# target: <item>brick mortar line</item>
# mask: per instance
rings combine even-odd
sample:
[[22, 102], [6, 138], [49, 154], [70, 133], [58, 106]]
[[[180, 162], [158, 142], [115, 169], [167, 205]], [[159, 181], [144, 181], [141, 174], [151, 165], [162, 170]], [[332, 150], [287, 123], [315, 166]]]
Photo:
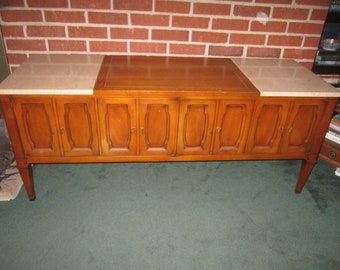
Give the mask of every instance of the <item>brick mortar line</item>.
[[[189, 12], [184, 14], [196, 14], [194, 13], [189, 13], [193, 11], [195, 4], [205, 4], [214, 6], [215, 5], [221, 5], [230, 6], [232, 12], [236, 6], [253, 7], [259, 7], [274, 8], [278, 7], [283, 8], [292, 8], [296, 9], [301, 8], [309, 9], [313, 8], [322, 9], [328, 9], [328, 6], [321, 5], [305, 4], [301, 4], [294, 2], [290, 4], [274, 3], [258, 3], [254, 1], [250, 2], [229, 1], [225, 3], [220, 1], [211, 1], [207, 0], [203, 1], [184, 1], [174, 0], [174, 2], [182, 2], [190, 4]], [[25, 0], [24, 6], [6, 6], [1, 8], [4, 10], [51, 10], [56, 11], [69, 10], [73, 10], [77, 11], [82, 10], [90, 10], [99, 11], [103, 10], [118, 11], [135, 11], [155, 13], [162, 12], [164, 11], [156, 11], [156, 1], [152, 1], [153, 3], [151, 10], [146, 10], [120, 9], [115, 9], [111, 0], [109, 8], [87, 8], [71, 7], [71, 3], [69, 1], [67, 7], [43, 7], [45, 6], [38, 7], [28, 6]], [[166, 11], [163, 12], [166, 13]]]
[[[4, 37], [4, 41], [14, 41], [12, 40], [21, 41], [51, 40], [70, 41], [82, 41], [86, 40], [93, 41], [113, 41], [111, 42], [120, 41], [138, 41], [143, 42], [147, 41], [152, 42], [173, 42], [181, 44], [181, 43], [185, 44], [189, 43], [208, 44], [206, 43], [213, 44], [230, 44], [227, 42], [216, 42], [194, 41], [192, 39], [192, 35], [190, 35], [187, 40], [173, 40], [155, 39], [151, 39], [151, 36], [145, 39], [136, 39], [114, 38], [109, 38], [111, 37], [106, 38], [86, 37], [59, 37], [49, 36], [43, 37], [39, 36], [23, 37]], [[293, 37], [291, 36], [298, 37], [302, 35], [298, 33], [293, 35], [293, 34], [288, 35], [278, 34], [273, 33], [271, 34], [265, 34], [265, 45], [271, 36], [276, 37], [282, 37], [286, 36]], [[303, 36], [303, 42], [307, 38], [320, 38], [319, 35], [310, 35], [306, 36]], [[239, 32], [234, 32], [237, 34], [244, 34]], [[245, 45], [247, 44], [241, 43], [236, 43]], [[292, 47], [293, 46], [285, 45], [288, 47]], [[256, 36], [256, 33], [251, 35]], [[228, 39], [230, 39], [230, 34]], [[229, 33], [232, 34], [234, 33]], [[273, 45], [268, 45], [271, 46]]]
[[[304, 49], [308, 50], [313, 49], [315, 49], [315, 47], [308, 46], [308, 47], [302, 45], [300, 46], [287, 46], [283, 47], [280, 45], [253, 44], [231, 43], [221, 43], [199, 42], [186, 42], [168, 41], [164, 42], [160, 40], [158, 41], [154, 41], [150, 42], [147, 40], [113, 40], [115, 41], [109, 40], [93, 40], [85, 39], [81, 41], [92, 43], [90, 42], [109, 42], [116, 43], [114, 42], [121, 43], [140, 43], [157, 44], [180, 45], [188, 45], [209, 46], [232, 47], [245, 47], [249, 46], [254, 47], [263, 48], [264, 45], [266, 45], [266, 48], [272, 48], [289, 49], [289, 50], [293, 49], [297, 49], [299, 50]], [[47, 50], [26, 50], [24, 51], [31, 52], [37, 51], [41, 52], [45, 51], [52, 51], [46, 46]], [[6, 53], [15, 52], [21, 52], [23, 51], [19, 49], [17, 50], [12, 49], [8, 49]], [[48, 46], [48, 41], [59, 41], [57, 40], [45, 40], [46, 44]], [[68, 51], [63, 51], [66, 52], [70, 52]], [[74, 51], [78, 51], [80, 50], [76, 50]]]
[[[71, 22], [67, 23], [60, 22], [56, 23], [45, 23], [41, 22], [37, 23], [35, 22], [31, 22], [23, 24], [20, 22], [15, 23], [1, 23], [2, 26], [17, 26], [21, 27], [32, 26], [43, 27], [43, 26], [47, 27], [60, 26], [68, 27], [69, 26], [73, 27], [78, 26], [76, 27], [93, 28], [107, 28], [105, 27], [114, 28], [137, 28], [146, 29], [153, 28], [151, 29], [182, 30], [194, 30], [219, 31], [235, 31], [249, 32], [253, 31], [249, 28], [246, 30], [240, 30], [216, 29], [207, 27], [208, 28], [191, 27], [167, 26], [148, 25], [118, 24], [106, 24], [84, 23], [75, 23]], [[314, 24], [323, 25], [323, 21], [315, 21], [311, 22], [305, 21], [307, 25], [310, 24]], [[301, 23], [301, 21], [277, 21], [280, 22], [287, 22], [287, 27], [293, 23]], [[273, 33], [267, 31], [254, 31], [256, 32], [260, 32]], [[249, 26], [251, 28], [251, 23], [257, 20], [251, 20]], [[284, 33], [282, 32], [272, 32], [275, 33]]]
[[[20, 27], [29, 26], [44, 26], [48, 27], [59, 26], [73, 26], [93, 28], [97, 27], [99, 28], [109, 27], [113, 27], [144, 28], [158, 28], [182, 30], [189, 29], [199, 29], [213, 31], [229, 31], [222, 29], [216, 29], [212, 28], [214, 22], [210, 20], [207, 28], [186, 27], [182, 27], [174, 26], [170, 25], [166, 26], [148, 25], [132, 24], [129, 22], [126, 24], [105, 24], [89, 23], [83, 22], [85, 23], [73, 22], [18, 22], [8, 23], [0, 22], [2, 26], [22, 26]], [[291, 23], [296, 23], [315, 24], [322, 25], [325, 23], [322, 21], [306, 21], [308, 20], [300, 21], [296, 21], [288, 20], [290, 21], [282, 20], [275, 21], [267, 21], [270, 22], [286, 22], [288, 27]], [[229, 30], [232, 31], [251, 31], [250, 27], [253, 22], [257, 22], [257, 20], [247, 20], [250, 22], [247, 30]], [[282, 32], [277, 32], [280, 33]]]
[[[57, 9], [22, 9], [16, 11], [34, 11], [38, 10], [41, 11], [43, 20], [45, 16], [44, 11], [49, 11], [74, 12], [84, 12], [87, 16], [87, 20], [89, 12], [97, 13], [110, 14], [114, 14], [118, 15], [121, 14], [125, 14], [129, 16], [134, 15], [158, 16], [180, 17], [199, 18], [224, 19], [232, 18], [243, 19], [257, 19], [253, 16], [242, 16], [234, 15], [233, 13], [224, 15], [214, 14], [202, 14], [196, 13], [192, 14], [188, 13], [161, 12], [154, 12], [136, 11], [135, 10], [129, 11], [122, 11], [116, 12], [111, 10], [105, 9], [100, 10], [96, 9], [63, 9], [65, 10], [60, 9], [56, 10]], [[304, 21], [311, 21], [310, 17], [314, 9], [309, 9], [310, 13], [306, 19], [288, 19], [299, 22]], [[275, 21], [277, 20], [286, 21], [286, 18], [272, 18], [272, 14], [267, 17], [271, 20]], [[42, 21], [36, 21], [38, 22], [55, 23], [53, 22], [44, 20]], [[4, 21], [1, 19], [1, 23], [11, 23]], [[323, 21], [321, 20], [311, 20], [314, 21]], [[317, 10], [321, 10], [318, 7]], [[271, 13], [274, 11], [271, 9]], [[26, 21], [20, 21], [22, 23]], [[2, 9], [5, 10], [7, 9]]]
[[[101, 40], [105, 41], [110, 40], [114, 41], [117, 40], [144, 40], [157, 41], [161, 41], [164, 39], [152, 39], [152, 30], [161, 30], [168, 31], [168, 29], [159, 28], [155, 29], [139, 28], [142, 29], [149, 30], [147, 38], [143, 39], [136, 38], [136, 39], [130, 38], [132, 39], [120, 38], [111, 38], [111, 28], [107, 28], [108, 32], [107, 34], [107, 38], [89, 37], [70, 37], [67, 29], [65, 29], [65, 36], [7, 36], [3, 36], [4, 40], [16, 40], [20, 41], [29, 40], [43, 40], [47, 39], [56, 40], [82, 40], [86, 39], [97, 40]], [[188, 40], [184, 41], [185, 40], [172, 40], [178, 42], [185, 42], [192, 41], [192, 33], [197, 32], [204, 32], [208, 34], [225, 34], [229, 36], [233, 34], [236, 34], [252, 36], [264, 36], [269, 38], [270, 36], [277, 37], [300, 37], [307, 38], [305, 37], [316, 38], [320, 38], [320, 35], [316, 34], [306, 34], [304, 35], [301, 33], [273, 32], [267, 33], [269, 32], [257, 32], [237, 31], [235, 30], [226, 32], [216, 31], [206, 31], [197, 29], [199, 30], [187, 30], [189, 34], [188, 36]], [[119, 28], [122, 29], [130, 29], [128, 28]], [[24, 31], [27, 32], [26, 28]]]

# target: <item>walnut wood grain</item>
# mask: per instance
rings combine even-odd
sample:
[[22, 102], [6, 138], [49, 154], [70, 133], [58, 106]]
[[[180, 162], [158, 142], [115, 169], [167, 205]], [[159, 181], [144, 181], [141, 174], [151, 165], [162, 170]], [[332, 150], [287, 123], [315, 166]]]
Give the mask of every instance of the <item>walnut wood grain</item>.
[[240, 160], [297, 159], [303, 160], [295, 189], [297, 193], [301, 192], [316, 162], [338, 97], [264, 97], [230, 59], [132, 56], [106, 56], [99, 72], [95, 86], [93, 95], [4, 95], [0, 97], [17, 162], [28, 196], [31, 200], [35, 198], [34, 185], [30, 165], [36, 163], [120, 162], [179, 161]]

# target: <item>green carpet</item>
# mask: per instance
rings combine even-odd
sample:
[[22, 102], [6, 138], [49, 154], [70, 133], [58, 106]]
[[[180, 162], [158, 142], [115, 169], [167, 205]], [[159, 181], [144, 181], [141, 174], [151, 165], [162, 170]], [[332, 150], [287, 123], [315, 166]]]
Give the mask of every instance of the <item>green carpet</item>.
[[213, 270], [246, 269], [275, 270], [281, 269], [326, 270], [340, 269], [340, 178], [334, 176], [335, 168], [322, 161], [318, 163], [302, 193], [298, 195], [294, 192], [300, 161], [235, 161], [229, 162], [196, 162], [164, 163], [36, 165], [34, 171], [37, 199], [30, 203], [23, 188], [16, 200], [0, 203], [0, 269], [5, 270], [72, 269], [165, 270]]

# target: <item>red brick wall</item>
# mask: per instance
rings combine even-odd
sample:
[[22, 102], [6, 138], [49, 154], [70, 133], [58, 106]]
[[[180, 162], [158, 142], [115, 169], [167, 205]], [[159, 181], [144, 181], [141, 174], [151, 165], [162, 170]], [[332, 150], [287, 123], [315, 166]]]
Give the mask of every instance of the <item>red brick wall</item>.
[[213, 0], [176, 0], [172, 1], [160, 0], [55, 0], [51, 1], [41, 0], [0, 0], [1, 27], [7, 52], [9, 63], [12, 69], [18, 66], [30, 53], [56, 53], [137, 54], [224, 57], [254, 57], [293, 58], [310, 68], [317, 48], [330, 0]]

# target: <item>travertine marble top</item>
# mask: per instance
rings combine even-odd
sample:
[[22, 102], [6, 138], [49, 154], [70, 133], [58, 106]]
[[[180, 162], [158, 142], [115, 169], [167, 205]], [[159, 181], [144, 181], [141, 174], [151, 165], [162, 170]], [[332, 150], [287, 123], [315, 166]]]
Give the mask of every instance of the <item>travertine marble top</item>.
[[340, 90], [337, 89], [324, 81], [309, 70], [296, 62], [296, 61], [288, 59], [254, 59], [250, 58], [236, 59], [231, 59], [261, 93], [260, 96], [290, 96], [311, 97], [315, 96], [326, 97], [340, 97]]
[[[18, 68], [0, 84], [0, 95], [34, 94], [43, 95], [89, 95], [93, 94], [93, 89], [103, 58], [101, 55], [31, 55], [29, 59]], [[333, 87], [293, 60], [283, 59], [238, 59], [236, 58], [232, 60], [254, 85], [260, 92], [262, 96], [290, 96], [311, 97], [315, 96], [330, 97], [340, 97], [340, 91]]]
[[0, 84], [0, 94], [17, 94], [62, 95], [66, 94], [71, 95], [92, 95], [95, 82], [102, 62], [103, 56], [99, 55], [64, 55], [31, 55], [27, 61], [26, 61]]

